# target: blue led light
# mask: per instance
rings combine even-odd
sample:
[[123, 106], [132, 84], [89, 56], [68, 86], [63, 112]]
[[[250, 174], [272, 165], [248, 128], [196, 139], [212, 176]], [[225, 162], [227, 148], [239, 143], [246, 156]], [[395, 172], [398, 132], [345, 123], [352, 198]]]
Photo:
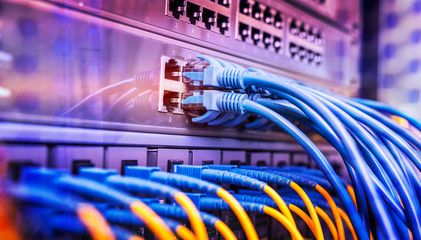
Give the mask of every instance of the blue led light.
[[415, 103], [419, 101], [420, 99], [420, 90], [418, 89], [413, 89], [409, 91], [408, 94], [407, 99], [408, 97], [408, 102], [413, 103]]
[[396, 48], [395, 44], [393, 44], [389, 43], [384, 46], [383, 53], [385, 54], [383, 54], [386, 59], [392, 58], [394, 57], [396, 52]]
[[409, 71], [410, 73], [414, 73], [418, 71], [420, 63], [418, 59], [413, 59], [415, 60], [411, 60], [409, 64]]
[[397, 26], [399, 19], [399, 18], [395, 12], [391, 12], [386, 15], [386, 26], [389, 28], [393, 28]]
[[21, 33], [24, 37], [35, 37], [38, 31], [38, 27], [36, 21], [32, 19], [28, 18], [23, 18], [18, 21], [18, 26]]
[[412, 6], [414, 12], [416, 13], [420, 13], [421, 11], [421, 1], [419, 0], [415, 1], [414, 0], [413, 6], [413, 8]]
[[389, 88], [393, 87], [393, 86], [395, 83], [395, 77], [393, 75], [387, 74], [382, 77], [382, 81], [381, 81], [383, 89], [384, 88]]

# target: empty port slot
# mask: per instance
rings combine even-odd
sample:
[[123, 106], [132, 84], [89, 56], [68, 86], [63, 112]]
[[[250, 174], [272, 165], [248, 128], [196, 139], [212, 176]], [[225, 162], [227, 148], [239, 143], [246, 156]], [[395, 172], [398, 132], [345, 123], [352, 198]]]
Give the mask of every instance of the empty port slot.
[[219, 29], [221, 34], [225, 34], [225, 33], [229, 28], [229, 18], [223, 15], [219, 14], [217, 16], [217, 26]]
[[241, 0], [240, 3], [239, 7], [240, 9], [239, 8], [240, 13], [244, 14], [248, 16], [249, 16], [250, 12], [250, 4], [248, 0]]
[[249, 34], [250, 29], [249, 31], [249, 26], [245, 24], [241, 23], [239, 25], [239, 34], [242, 40], [244, 41], [248, 38], [250, 33]]
[[294, 57], [298, 52], [298, 48], [296, 44], [292, 43], [290, 43], [289, 46], [289, 52], [292, 57]]
[[7, 164], [7, 171], [8, 179], [14, 181], [19, 181], [22, 168], [29, 167], [38, 167], [41, 165], [38, 163], [36, 163], [29, 160], [20, 160], [16, 161], [12, 160]]
[[138, 166], [138, 161], [136, 160], [122, 160], [121, 163], [121, 167], [120, 169], [121, 175], [125, 175], [125, 167], [128, 166]]
[[230, 0], [218, 0], [218, 4], [223, 6], [228, 7], [230, 6]]
[[320, 65], [322, 62], [322, 58], [321, 54], [315, 54], [314, 59], [314, 61], [316, 65]]
[[278, 11], [274, 17], [273, 23], [275, 27], [280, 29], [282, 28], [283, 18], [280, 12], [279, 13]]
[[263, 160], [258, 160], [260, 161], [257, 161], [256, 165], [259, 166], [268, 166], [267, 162]]
[[270, 24], [271, 25], [273, 21], [273, 16], [269, 7], [266, 7], [265, 11], [263, 13], [263, 20], [266, 24]]
[[216, 14], [215, 12], [205, 8], [203, 8], [202, 20], [208, 30], [210, 30], [212, 26], [214, 26], [216, 22]]
[[182, 14], [183, 16], [185, 9], [185, 1], [183, 0], [170, 0], [169, 3], [169, 9], [172, 13], [175, 18], [179, 19]]
[[230, 165], [235, 165], [239, 166], [240, 165], [245, 165], [243, 164], [242, 164], [240, 160], [231, 160], [230, 163]]
[[309, 50], [307, 52], [307, 59], [309, 63], [313, 62], [314, 60], [315, 55], [313, 51]]
[[179, 81], [180, 81], [181, 77], [181, 67], [175, 59], [170, 59], [169, 61], [165, 63], [165, 78], [170, 80]]
[[72, 174], [77, 175], [79, 174], [79, 169], [82, 167], [95, 167], [94, 163], [91, 162], [91, 160], [73, 160], [72, 165]]
[[294, 19], [292, 19], [290, 23], [290, 33], [294, 35], [297, 35], [299, 33], [299, 29], [297, 21]]
[[204, 160], [203, 162], [202, 160], [202, 165], [209, 165], [214, 164], [214, 161], [210, 160]]
[[258, 2], [254, 2], [256, 3], [252, 6], [252, 17], [258, 20], [261, 20], [262, 16], [262, 10], [259, 3]]
[[277, 165], [277, 167], [282, 167], [287, 165], [287, 163], [285, 162], [278, 162]]
[[257, 45], [259, 42], [261, 38], [261, 34], [260, 30], [256, 29], [257, 28], [252, 28], [251, 33], [251, 37], [255, 45]]
[[262, 41], [265, 46], [265, 48], [269, 48], [271, 44], [272, 39], [271, 35], [265, 32], [264, 31]]
[[301, 47], [299, 47], [298, 55], [300, 59], [300, 60], [304, 60], [305, 59], [307, 54], [307, 50], [305, 48]]
[[279, 52], [280, 48], [281, 50], [282, 44], [282, 39], [278, 37], [274, 37], [273, 42], [273, 46], [276, 52]]
[[172, 112], [174, 109], [175, 108], [179, 108], [180, 102], [180, 93], [171, 91], [166, 91], [165, 89], [163, 99], [163, 103], [165, 108], [168, 112]]
[[299, 34], [299, 38], [300, 36], [301, 38], [306, 39], [308, 35], [308, 31], [306, 25], [303, 23], [300, 28], [299, 32], [298, 36]]
[[172, 172], [174, 164], [175, 165], [181, 165], [185, 162], [182, 160], [168, 160], [167, 169], [168, 172]]
[[201, 10], [200, 6], [197, 5], [189, 2], [187, 2], [186, 13], [186, 15], [189, 19], [190, 23], [195, 24], [200, 19], [201, 15]]

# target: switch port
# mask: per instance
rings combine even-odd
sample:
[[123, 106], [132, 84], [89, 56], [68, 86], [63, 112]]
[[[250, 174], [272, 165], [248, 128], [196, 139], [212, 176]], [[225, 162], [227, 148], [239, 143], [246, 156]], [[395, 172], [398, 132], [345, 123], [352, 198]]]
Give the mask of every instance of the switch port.
[[136, 160], [122, 160], [121, 163], [120, 171], [121, 175], [125, 175], [125, 167], [128, 166], [138, 166], [138, 161]]
[[314, 29], [312, 28], [310, 28], [308, 32], [307, 39], [309, 42], [314, 42], [315, 40], [315, 36]]
[[201, 15], [201, 10], [200, 6], [197, 5], [189, 2], [187, 2], [186, 12], [186, 16], [188, 17], [191, 24], [196, 24], [196, 22], [200, 19]]
[[239, 25], [239, 34], [242, 40], [243, 41], [244, 41], [248, 38], [250, 33], [249, 26], [245, 24], [241, 23]]
[[267, 24], [271, 25], [273, 22], [273, 16], [269, 7], [266, 7], [266, 8], [263, 14], [263, 21]]
[[305, 59], [307, 54], [307, 50], [303, 47], [299, 47], [298, 54], [299, 57], [301, 61]]
[[164, 92], [163, 99], [163, 106], [168, 112], [172, 112], [177, 109], [178, 111], [180, 104], [180, 93], [178, 92], [169, 91], [165, 90]]
[[219, 14], [217, 16], [217, 26], [219, 29], [221, 34], [225, 34], [225, 33], [229, 28], [229, 18], [223, 15]]
[[282, 39], [278, 37], [274, 37], [273, 42], [273, 46], [276, 52], [279, 52], [282, 47]]
[[254, 45], [257, 45], [259, 42], [261, 38], [261, 33], [259, 29], [253, 28], [252, 27], [251, 36], [251, 37], [253, 41]]
[[297, 35], [299, 32], [299, 27], [297, 21], [294, 19], [292, 19], [290, 23], [290, 33], [294, 35]]
[[256, 3], [252, 6], [252, 17], [258, 20], [261, 20], [262, 18], [262, 10], [259, 3], [258, 2], [254, 2]]
[[313, 51], [309, 50], [307, 52], [307, 60], [310, 64], [311, 63], [314, 61], [315, 55]]
[[276, 28], [281, 29], [282, 29], [283, 18], [280, 12], [277, 12], [275, 16], [274, 17], [273, 23]]
[[296, 44], [292, 43], [290, 43], [289, 46], [289, 52], [292, 58], [293, 57], [298, 53], [298, 46]]
[[250, 12], [250, 4], [248, 0], [241, 0], [240, 3], [239, 7], [240, 9], [240, 13], [244, 14], [248, 16], [249, 16]]
[[223, 6], [228, 7], [230, 6], [230, 0], [218, 0], [218, 4]]
[[264, 31], [262, 41], [266, 49], [270, 47], [272, 39], [271, 35], [265, 32]]
[[315, 54], [314, 59], [314, 61], [316, 65], [320, 65], [322, 62], [322, 58], [321, 54], [317, 54], [319, 53]]
[[90, 161], [92, 160], [73, 160], [72, 165], [72, 174], [74, 175], [78, 175], [79, 173], [79, 169], [82, 167], [95, 167], [95, 164]]
[[170, 59], [169, 61], [165, 63], [165, 78], [170, 80], [179, 81], [181, 80], [181, 67], [175, 59]]
[[315, 44], [317, 45], [321, 45], [322, 43], [322, 35], [320, 31], [317, 33], [316, 32], [315, 39]]
[[7, 173], [8, 179], [13, 181], [16, 182], [20, 180], [20, 176], [22, 168], [29, 167], [38, 167], [42, 166], [38, 163], [28, 160], [23, 160], [15, 161], [11, 160], [13, 161], [8, 162], [7, 167]]
[[173, 17], [178, 19], [184, 14], [185, 8], [185, 1], [183, 0], [170, 0], [169, 3], [169, 9], [172, 13]]
[[172, 172], [174, 164], [175, 165], [180, 165], [184, 164], [184, 161], [182, 160], [168, 160], [167, 167], [167, 172]]
[[305, 39], [307, 38], [308, 34], [307, 28], [305, 24], [303, 23], [300, 28], [299, 33], [300, 34], [298, 34], [300, 38]]
[[215, 25], [216, 21], [216, 14], [215, 12], [205, 8], [203, 8], [202, 20], [205, 25], [205, 26], [208, 30], [212, 29], [210, 28]]

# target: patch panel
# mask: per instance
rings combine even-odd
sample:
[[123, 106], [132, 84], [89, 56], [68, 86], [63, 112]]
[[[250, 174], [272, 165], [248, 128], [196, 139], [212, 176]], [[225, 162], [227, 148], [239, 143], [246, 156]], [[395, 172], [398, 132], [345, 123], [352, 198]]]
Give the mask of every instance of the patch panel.
[[305, 40], [302, 42], [306, 42], [315, 46], [319, 46], [323, 45], [323, 35], [322, 30], [305, 22], [299, 20], [293, 17], [292, 17], [288, 19], [288, 33], [289, 33], [287, 37], [291, 40]]
[[186, 84], [182, 80], [181, 72], [184, 66], [186, 66], [187, 62], [182, 60], [163, 56], [161, 59], [161, 68], [159, 88], [158, 111], [161, 112], [168, 112], [176, 114], [185, 114], [182, 110], [180, 105], [182, 94], [188, 92]]
[[167, 0], [166, 7], [166, 15], [182, 21], [187, 22], [198, 27], [205, 28], [214, 32], [217, 32], [223, 35], [228, 36], [230, 35], [230, 18], [231, 14], [230, 9], [231, 4], [230, 0], [218, 0], [214, 1], [206, 0], [208, 1], [192, 0], [187, 1], [185, 0]]
[[294, 59], [308, 64], [317, 66], [321, 65], [323, 61], [323, 57], [321, 53], [317, 50], [307, 49], [307, 47], [303, 46], [301, 46], [291, 41], [288, 45], [288, 50], [286, 55], [289, 57]]
[[239, 1], [239, 14], [237, 15], [238, 21], [238, 25], [236, 31], [236, 39], [240, 40], [271, 51], [277, 53], [282, 54], [283, 50], [285, 30], [284, 27], [284, 16], [281, 12], [271, 8], [257, 1], [251, 1], [246, 0], [242, 1]]

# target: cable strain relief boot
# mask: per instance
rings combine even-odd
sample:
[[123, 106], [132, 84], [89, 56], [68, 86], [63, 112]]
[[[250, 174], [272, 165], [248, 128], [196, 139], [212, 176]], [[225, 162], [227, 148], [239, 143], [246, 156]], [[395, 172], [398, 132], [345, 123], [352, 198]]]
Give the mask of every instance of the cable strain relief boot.
[[218, 104], [218, 106], [221, 111], [234, 112], [244, 114], [243, 105], [242, 107], [244, 100], [248, 98], [245, 94], [231, 93], [224, 93], [221, 97], [220, 101], [216, 103]]
[[138, 90], [143, 91], [149, 89], [154, 90], [158, 90], [158, 83], [159, 75], [158, 75], [156, 70], [151, 70], [153, 71], [145, 71], [136, 73], [134, 77], [135, 85]]
[[244, 69], [225, 68], [227, 69], [224, 69], [218, 73], [217, 78], [218, 84], [222, 87], [237, 89], [242, 89], [246, 88], [246, 87], [243, 81], [243, 75], [248, 71]]

